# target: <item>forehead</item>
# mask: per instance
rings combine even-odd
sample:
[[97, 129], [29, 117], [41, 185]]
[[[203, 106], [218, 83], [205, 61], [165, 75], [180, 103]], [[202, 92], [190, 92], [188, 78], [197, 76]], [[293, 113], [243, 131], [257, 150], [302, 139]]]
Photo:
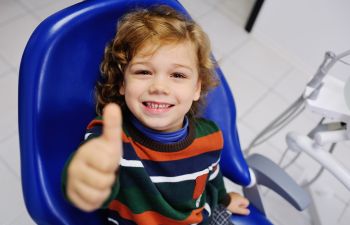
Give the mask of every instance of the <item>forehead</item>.
[[163, 43], [148, 41], [146, 43], [139, 47], [136, 51], [132, 60], [143, 58], [151, 58], [158, 55], [158, 56], [161, 55], [165, 57], [174, 57], [179, 59], [183, 58], [183, 60], [190, 60], [195, 63], [198, 64], [198, 60], [196, 52], [197, 52], [195, 47], [192, 42], [188, 41], [167, 42]]

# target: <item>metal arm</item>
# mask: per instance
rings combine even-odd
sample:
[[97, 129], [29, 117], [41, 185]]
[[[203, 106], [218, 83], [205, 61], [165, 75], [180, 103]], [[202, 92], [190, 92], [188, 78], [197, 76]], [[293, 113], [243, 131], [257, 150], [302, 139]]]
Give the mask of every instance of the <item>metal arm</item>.
[[[297, 209], [301, 211], [308, 207], [308, 206], [311, 201], [310, 196], [285, 172], [277, 165], [269, 159], [261, 155], [257, 154], [252, 154], [254, 155], [249, 156], [247, 160], [249, 166], [253, 171], [256, 178], [256, 183], [263, 185], [271, 189], [277, 193], [286, 200]], [[259, 194], [257, 192], [257, 188], [255, 184], [253, 187], [246, 187], [243, 191], [246, 197], [250, 200], [253, 205], [263, 212], [264, 211]]]

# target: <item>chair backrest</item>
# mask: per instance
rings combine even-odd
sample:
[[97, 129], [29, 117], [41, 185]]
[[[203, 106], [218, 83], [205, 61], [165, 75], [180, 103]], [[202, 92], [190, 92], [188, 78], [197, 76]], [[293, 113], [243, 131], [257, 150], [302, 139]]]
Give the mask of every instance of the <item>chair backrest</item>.
[[[84, 213], [73, 207], [63, 199], [61, 189], [61, 172], [70, 153], [76, 149], [82, 139], [86, 126], [91, 119], [95, 117], [94, 94], [94, 86], [99, 76], [99, 65], [102, 59], [105, 45], [114, 37], [117, 19], [126, 12], [135, 7], [148, 7], [154, 4], [166, 4], [186, 14], [186, 10], [175, 0], [88, 0], [72, 6], [57, 13], [44, 20], [36, 29], [28, 42], [23, 55], [20, 70], [19, 93], [19, 122], [23, 194], [28, 211], [34, 220], [40, 224], [101, 224], [97, 213]], [[222, 127], [225, 137], [225, 148], [221, 165], [225, 175], [239, 184], [246, 185], [250, 182], [249, 172], [242, 155], [236, 130], [236, 114], [232, 95], [219, 68], [218, 73], [222, 83], [208, 98], [209, 105], [205, 115], [215, 120]]]

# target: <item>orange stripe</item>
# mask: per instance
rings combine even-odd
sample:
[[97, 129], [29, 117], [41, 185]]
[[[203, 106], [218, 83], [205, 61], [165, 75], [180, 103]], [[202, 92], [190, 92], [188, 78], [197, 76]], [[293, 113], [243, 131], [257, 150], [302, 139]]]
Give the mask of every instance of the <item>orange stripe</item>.
[[208, 175], [209, 174], [204, 174], [202, 175], [197, 177], [195, 181], [195, 188], [193, 194], [193, 199], [195, 199], [199, 198], [204, 191], [205, 188]]
[[187, 158], [202, 154], [208, 152], [221, 150], [223, 146], [223, 142], [222, 135], [221, 131], [197, 139], [188, 147], [183, 150], [175, 152], [163, 152], [155, 151], [144, 146], [138, 143], [134, 142], [131, 143], [135, 151], [139, 158], [143, 160], [162, 161], [167, 161], [178, 160]]
[[88, 124], [87, 129], [90, 129], [97, 125], [103, 125], [103, 121], [101, 120], [95, 120], [97, 119], [93, 120]]
[[189, 217], [188, 217], [184, 220], [176, 220], [169, 218], [154, 211], [148, 211], [141, 213], [137, 214], [133, 214], [131, 210], [125, 205], [119, 201], [117, 200], [113, 200], [111, 204], [109, 205], [109, 209], [117, 211], [120, 216], [125, 219], [130, 220], [134, 222], [139, 225], [186, 225], [200, 222], [203, 220], [202, 213], [201, 213], [204, 207], [202, 207], [198, 209], [193, 210]]
[[122, 133], [122, 141], [125, 143], [130, 143], [130, 140], [128, 136], [123, 132]]

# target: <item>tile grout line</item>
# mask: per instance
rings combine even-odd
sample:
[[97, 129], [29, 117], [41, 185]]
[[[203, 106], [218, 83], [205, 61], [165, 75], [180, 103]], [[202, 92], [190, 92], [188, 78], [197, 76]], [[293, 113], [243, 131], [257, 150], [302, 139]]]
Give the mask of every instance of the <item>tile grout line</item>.
[[233, 53], [239, 50], [245, 46], [246, 45], [247, 45], [250, 40], [251, 35], [250, 37], [248, 34], [248, 36], [245, 40], [240, 43], [235, 47], [231, 50], [225, 54], [222, 55], [221, 59], [218, 60], [218, 64], [223, 64], [227, 58], [235, 54]]
[[0, 156], [0, 163], [6, 167], [10, 172], [11, 174], [15, 176], [15, 178], [19, 179], [17, 181], [21, 182], [21, 178], [20, 174], [16, 174], [18, 173], [10, 166], [12, 165], [10, 165], [4, 160], [2, 156]]
[[0, 139], [0, 143], [6, 142], [6, 141], [17, 134], [18, 134], [18, 130], [17, 129], [13, 130], [10, 134], [8, 134]]
[[267, 89], [253, 104], [247, 109], [243, 112], [242, 111], [242, 116], [238, 117], [237, 119], [241, 121], [245, 120], [244, 119], [247, 115], [247, 114], [251, 113], [252, 110], [264, 99], [265, 99], [265, 97], [272, 91], [270, 90], [272, 89], [268, 88]]
[[35, 12], [35, 10], [39, 10], [44, 8], [48, 6], [49, 5], [51, 4], [49, 3], [45, 4], [44, 6], [40, 6], [35, 9], [32, 9], [22, 2], [17, 0], [16, 0], [18, 4], [20, 4], [27, 13], [35, 18], [39, 23], [43, 21], [42, 20]]

